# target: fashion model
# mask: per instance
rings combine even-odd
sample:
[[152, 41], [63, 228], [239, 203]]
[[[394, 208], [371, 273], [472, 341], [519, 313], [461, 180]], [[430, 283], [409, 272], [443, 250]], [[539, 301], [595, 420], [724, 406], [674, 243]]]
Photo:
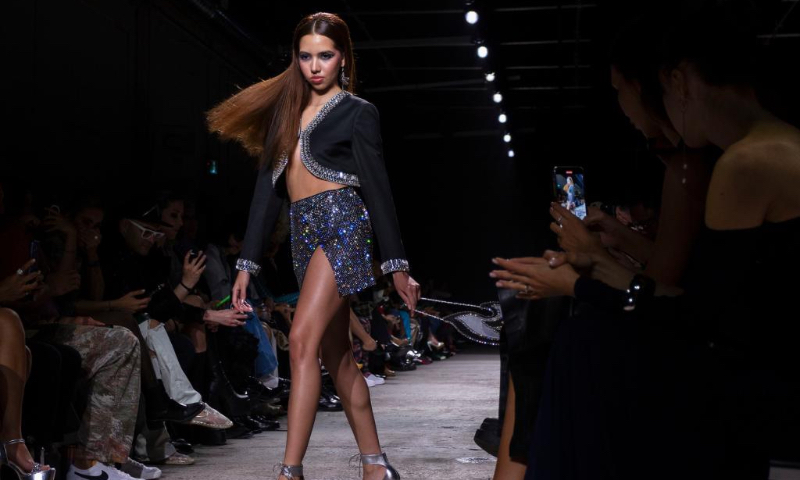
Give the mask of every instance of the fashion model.
[[263, 244], [270, 234], [285, 198], [289, 198], [292, 256], [300, 293], [289, 340], [292, 381], [288, 412], [287, 442], [279, 479], [303, 479], [302, 464], [314, 422], [321, 385], [319, 357], [332, 376], [359, 449], [364, 480], [400, 478], [381, 450], [366, 383], [353, 358], [349, 337], [349, 295], [376, 284], [371, 268], [373, 230], [379, 242], [383, 274], [392, 274], [395, 288], [413, 313], [420, 294], [420, 285], [409, 276], [409, 265], [405, 256], [383, 159], [377, 108], [352, 93], [355, 77], [352, 43], [346, 23], [335, 14], [317, 13], [304, 18], [294, 30], [291, 65], [282, 74], [248, 87], [209, 111], [209, 127], [223, 138], [239, 140], [250, 153], [260, 158], [260, 168], [232, 297], [234, 307], [244, 312], [253, 310], [245, 298], [250, 275], [258, 273]]

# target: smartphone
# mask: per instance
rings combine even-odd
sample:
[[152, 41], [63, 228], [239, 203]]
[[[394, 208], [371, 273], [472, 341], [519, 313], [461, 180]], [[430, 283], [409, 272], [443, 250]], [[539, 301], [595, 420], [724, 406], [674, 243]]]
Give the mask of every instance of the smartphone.
[[147, 298], [151, 297], [165, 287], [165, 284], [161, 283], [163, 284], [159, 284], [154, 288], [145, 292], [142, 297], [143, 298]]
[[[29, 258], [37, 260], [29, 267], [25, 273], [32, 273], [36, 272], [40, 270], [39, 265], [41, 261], [39, 257], [40, 242], [37, 240], [31, 240], [29, 248]], [[23, 298], [24, 301], [31, 301], [35, 299], [35, 292], [31, 292], [24, 296]]]
[[31, 266], [26, 273], [31, 273], [39, 270], [38, 266], [40, 262], [39, 254], [40, 244], [39, 240], [33, 240], [30, 242], [29, 253], [29, 258], [37, 260]]
[[198, 252], [193, 249], [189, 250], [189, 260], [191, 261], [195, 260], [198, 256]]
[[560, 205], [568, 210], [582, 220], [586, 217], [586, 199], [585, 194], [584, 171], [582, 167], [576, 166], [555, 166], [553, 169], [553, 178], [554, 198]]

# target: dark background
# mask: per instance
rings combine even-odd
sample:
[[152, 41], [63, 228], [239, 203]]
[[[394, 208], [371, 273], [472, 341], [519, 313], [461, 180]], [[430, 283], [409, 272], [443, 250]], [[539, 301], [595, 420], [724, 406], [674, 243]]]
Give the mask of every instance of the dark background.
[[[223, 144], [206, 132], [203, 112], [241, 87], [278, 73], [287, 66], [292, 30], [302, 16], [317, 11], [338, 12], [349, 24], [355, 45], [359, 80], [357, 92], [381, 110], [385, 153], [403, 235], [415, 277], [421, 282], [434, 278], [445, 281], [458, 299], [484, 301], [495, 297], [494, 288], [487, 276], [491, 257], [534, 254], [550, 243], [547, 208], [552, 192], [549, 175], [554, 165], [585, 165], [588, 199], [615, 203], [637, 198], [658, 198], [660, 164], [644, 150], [644, 141], [620, 112], [608, 78], [607, 53], [614, 34], [645, 2], [513, 0], [474, 2], [481, 17], [476, 26], [464, 22], [465, 1], [397, 1], [340, 0], [324, 1], [164, 0], [16, 0], [5, 2], [2, 21], [4, 137], [0, 147], [0, 183], [36, 187], [48, 201], [60, 202], [56, 191], [98, 190], [110, 195], [110, 205], [123, 203], [131, 195], [167, 186], [195, 196], [210, 231], [225, 218], [245, 215], [254, 183], [252, 162], [235, 144]], [[760, 1], [757, 22], [765, 48], [761, 73], [766, 80], [765, 101], [790, 121], [798, 120], [798, 74], [794, 72], [800, 40], [800, 11], [795, 0]], [[491, 50], [486, 60], [477, 58], [475, 42], [481, 38]], [[501, 137], [507, 130], [512, 136], [513, 159]], [[487, 69], [498, 74], [493, 85], [483, 81]], [[496, 89], [505, 96], [500, 107], [490, 99]], [[501, 109], [510, 117], [506, 126], [496, 122]], [[217, 174], [209, 174], [210, 161], [217, 162]]]

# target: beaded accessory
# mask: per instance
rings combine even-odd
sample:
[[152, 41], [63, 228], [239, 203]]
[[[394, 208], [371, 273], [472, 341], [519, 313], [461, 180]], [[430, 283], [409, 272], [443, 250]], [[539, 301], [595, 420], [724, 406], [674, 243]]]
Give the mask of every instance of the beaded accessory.
[[415, 309], [416, 313], [450, 324], [462, 335], [473, 342], [495, 346], [499, 345], [500, 336], [499, 332], [503, 324], [503, 317], [500, 302], [489, 302], [478, 305], [446, 301], [437, 299], [421, 297], [418, 301], [423, 302], [437, 303], [452, 306], [467, 307], [472, 310], [459, 311], [440, 317], [423, 310]]
[[410, 267], [408, 261], [403, 259], [393, 259], [386, 261], [381, 264], [381, 269], [384, 274], [387, 275], [391, 273], [399, 271], [403, 271], [407, 272], [410, 271]]
[[239, 258], [236, 263], [236, 269], [240, 271], [244, 271], [249, 273], [252, 275], [258, 275], [261, 269], [260, 265], [250, 260]]

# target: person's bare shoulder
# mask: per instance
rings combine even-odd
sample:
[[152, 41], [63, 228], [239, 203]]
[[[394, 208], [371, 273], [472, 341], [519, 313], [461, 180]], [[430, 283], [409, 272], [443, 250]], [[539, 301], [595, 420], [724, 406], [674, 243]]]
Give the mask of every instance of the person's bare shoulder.
[[[796, 198], [800, 181], [800, 132], [785, 124], [774, 124], [758, 130], [732, 145], [724, 152], [715, 166], [709, 190], [707, 212], [722, 212], [730, 210], [738, 216], [736, 222], [743, 221], [757, 225], [766, 218], [771, 220], [789, 215], [800, 206], [800, 199]], [[719, 220], [728, 216], [720, 214]], [[714, 221], [707, 215], [707, 222]]]

